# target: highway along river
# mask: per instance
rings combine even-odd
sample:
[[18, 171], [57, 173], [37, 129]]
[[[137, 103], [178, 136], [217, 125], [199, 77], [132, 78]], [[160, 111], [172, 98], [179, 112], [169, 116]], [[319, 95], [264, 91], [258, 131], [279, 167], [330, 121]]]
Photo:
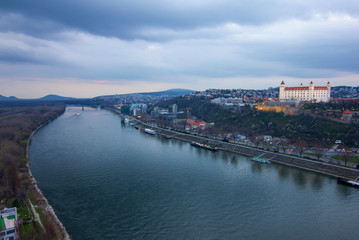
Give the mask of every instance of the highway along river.
[[335, 178], [277, 164], [263, 164], [251, 161], [248, 157], [220, 151], [214, 152], [204, 149], [193, 147], [189, 143], [157, 136], [148, 135], [130, 126], [122, 125], [120, 117], [108, 111], [88, 108], [68, 107], [63, 115], [41, 129], [33, 136], [29, 151], [32, 171], [39, 185], [60, 219], [74, 239], [302, 239], [358, 239], [359, 201], [359, 190], [338, 184]]

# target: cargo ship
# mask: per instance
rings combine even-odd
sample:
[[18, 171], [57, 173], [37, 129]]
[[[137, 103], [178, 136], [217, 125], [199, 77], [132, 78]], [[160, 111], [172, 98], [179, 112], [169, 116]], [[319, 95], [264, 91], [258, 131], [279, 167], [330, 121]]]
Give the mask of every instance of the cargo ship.
[[206, 144], [204, 144], [196, 142], [191, 142], [192, 147], [193, 146], [202, 148], [214, 151], [217, 151], [218, 149], [217, 147], [208, 145]]

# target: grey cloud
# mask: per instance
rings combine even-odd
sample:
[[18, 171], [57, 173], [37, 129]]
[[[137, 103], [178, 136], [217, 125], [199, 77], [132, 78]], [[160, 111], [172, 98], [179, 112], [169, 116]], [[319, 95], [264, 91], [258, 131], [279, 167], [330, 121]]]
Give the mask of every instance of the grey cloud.
[[[192, 29], [200, 27], [217, 25], [227, 22], [234, 22], [246, 25], [259, 25], [290, 18], [308, 18], [313, 11], [339, 11], [357, 14], [359, 6], [355, 1], [341, 1], [339, 5], [321, 0], [314, 3], [299, 1], [276, 0], [272, 1], [261, 0], [247, 1], [230, 0], [216, 1], [204, 1], [199, 4], [194, 1], [176, 1], [152, 0], [132, 1], [128, 0], [118, 1], [68, 0], [58, 1], [36, 0], [29, 1], [25, 0], [2, 0], [0, 4], [0, 8], [5, 12], [17, 13], [39, 22], [47, 21], [59, 26], [65, 26], [72, 29], [77, 29], [98, 35], [111, 36], [131, 40], [146, 36], [138, 35], [142, 30], [149, 27], [160, 28], [167, 28], [175, 30]], [[42, 27], [38, 29], [31, 29], [30, 33], [42, 32]], [[26, 31], [25, 26], [18, 30]]]
[[39, 19], [27, 18], [22, 15], [18, 13], [9, 13], [0, 9], [0, 32], [13, 32], [22, 33], [31, 36], [42, 38], [52, 38], [57, 35], [58, 32], [65, 31], [66, 27], [58, 23], [51, 21], [47, 19]]
[[[152, 82], [156, 77], [175, 76], [228, 77], [243, 76], [267, 76], [282, 75], [308, 77], [319, 76], [323, 73], [317, 69], [358, 72], [359, 49], [357, 45], [356, 27], [352, 26], [344, 32], [343, 37], [333, 37], [336, 29], [323, 33], [328, 39], [302, 34], [297, 35], [305, 42], [296, 42], [295, 36], [284, 41], [280, 36], [276, 38], [271, 35], [287, 35], [287, 30], [296, 26], [286, 25], [283, 32], [277, 31], [266, 33], [266, 28], [276, 24], [294, 19], [309, 20], [301, 31], [308, 32], [319, 31], [330, 25], [307, 29], [313, 13], [341, 12], [358, 16], [358, 4], [354, 1], [342, 1], [338, 4], [332, 1], [319, 1], [311, 2], [279, 0], [268, 1], [264, 0], [244, 1], [227, 0], [217, 1], [204, 1], [196, 6], [198, 1], [167, 1], [163, 0], [131, 1], [86, 1], [82, 0], [74, 1], [65, 0], [61, 1], [22, 0], [16, 1], [2, 0], [0, 4], [0, 32], [13, 32], [26, 35], [26, 39], [18, 39], [21, 43], [25, 44], [27, 48], [8, 47], [0, 47], [0, 61], [16, 65], [14, 69], [26, 69], [26, 74], [50, 77], [73, 77], [91, 79], [145, 79]], [[155, 42], [160, 46], [159, 53], [154, 52], [145, 56], [143, 48]], [[239, 29], [225, 29], [224, 23], [238, 23]], [[33, 64], [39, 66], [22, 68], [20, 64]], [[85, 34], [90, 32], [89, 36], [74, 36]], [[133, 40], [123, 42], [117, 39]], [[112, 41], [110, 37], [115, 37], [116, 41]], [[137, 39], [143, 39], [139, 45]], [[52, 65], [48, 69], [44, 65]]]

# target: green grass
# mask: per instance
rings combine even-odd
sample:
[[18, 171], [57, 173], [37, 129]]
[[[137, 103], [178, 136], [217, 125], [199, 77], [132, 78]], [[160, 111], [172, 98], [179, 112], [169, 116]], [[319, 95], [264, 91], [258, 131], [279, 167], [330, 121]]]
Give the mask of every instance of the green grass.
[[21, 205], [17, 210], [17, 211], [19, 218], [23, 219], [24, 220], [31, 219], [32, 217], [31, 213], [30, 215], [30, 211], [27, 206], [28, 205], [22, 204]]
[[[349, 162], [350, 162], [354, 163], [359, 164], [359, 156], [351, 156], [351, 158]], [[338, 155], [332, 157], [337, 160], [341, 160], [340, 156]]]
[[23, 224], [23, 232], [22, 230], [20, 239], [35, 239], [37, 238], [33, 236], [37, 236], [40, 231], [41, 231], [41, 227], [39, 226], [37, 222], [31, 222], [33, 223]]
[[39, 216], [42, 223], [44, 223], [45, 219], [42, 213], [41, 208], [37, 207], [35, 207], [35, 209]]

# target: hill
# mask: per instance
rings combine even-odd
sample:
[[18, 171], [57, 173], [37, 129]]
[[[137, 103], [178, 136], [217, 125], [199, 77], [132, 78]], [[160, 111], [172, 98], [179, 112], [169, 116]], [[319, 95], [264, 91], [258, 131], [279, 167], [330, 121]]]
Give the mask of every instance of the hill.
[[258, 111], [249, 107], [243, 107], [239, 111], [234, 113], [215, 104], [211, 103], [203, 97], [193, 97], [189, 99], [182, 97], [177, 97], [166, 101], [162, 101], [156, 104], [158, 107], [169, 108], [172, 104], [176, 103], [179, 110], [185, 110], [189, 107], [192, 115], [207, 122], [214, 122], [215, 124], [211, 131], [223, 134], [240, 132], [248, 136], [269, 135], [280, 138], [284, 137], [294, 144], [299, 138], [312, 146], [320, 144], [330, 146], [337, 139], [341, 139], [348, 146], [359, 146], [359, 124], [346, 124], [324, 119], [318, 118], [303, 114], [292, 116], [287, 116], [282, 113], [268, 112]]
[[47, 95], [41, 98], [39, 98], [39, 100], [54, 101], [61, 101], [70, 100], [74, 100], [77, 98], [68, 97], [58, 96], [60, 95], [49, 94], [51, 95]]
[[158, 101], [175, 97], [189, 94], [195, 91], [191, 90], [185, 89], [168, 89], [170, 90], [155, 92], [144, 92], [136, 93], [122, 94], [110, 95], [100, 96], [93, 98], [93, 100], [98, 101], [112, 101], [116, 102], [121, 101], [132, 102], [136, 101], [141, 102], [149, 102]]
[[12, 101], [19, 100], [19, 99], [13, 96], [7, 97], [0, 95], [0, 101]]

